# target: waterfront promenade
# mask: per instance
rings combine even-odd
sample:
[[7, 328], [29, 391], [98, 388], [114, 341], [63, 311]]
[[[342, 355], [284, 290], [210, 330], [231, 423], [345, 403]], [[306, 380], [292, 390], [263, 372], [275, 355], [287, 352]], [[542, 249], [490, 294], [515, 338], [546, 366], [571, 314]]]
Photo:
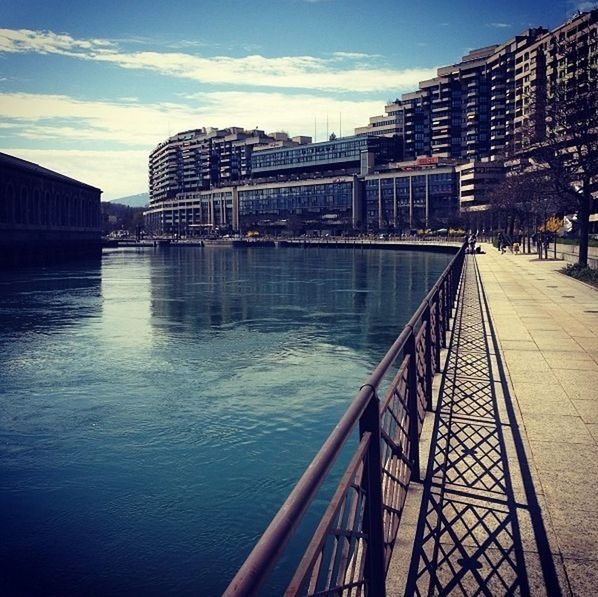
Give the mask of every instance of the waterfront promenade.
[[563, 262], [540, 261], [529, 255], [500, 254], [490, 245], [482, 245], [487, 254], [467, 258], [454, 324], [454, 332], [439, 387], [435, 413], [427, 417], [424, 434], [430, 459], [422, 458], [423, 484], [412, 484], [387, 581], [387, 594], [478, 594], [593, 595], [598, 578], [598, 497], [595, 486], [598, 470], [598, 291], [558, 272]]

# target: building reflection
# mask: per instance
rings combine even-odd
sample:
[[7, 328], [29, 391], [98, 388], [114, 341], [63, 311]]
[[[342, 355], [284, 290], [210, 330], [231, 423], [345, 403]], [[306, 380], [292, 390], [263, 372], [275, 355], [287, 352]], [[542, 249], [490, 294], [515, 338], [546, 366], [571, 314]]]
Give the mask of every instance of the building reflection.
[[0, 326], [5, 330], [10, 330], [10, 334], [2, 336], [8, 340], [18, 339], [29, 333], [48, 334], [65, 327], [77, 325], [81, 320], [97, 316], [102, 309], [101, 288], [101, 257], [97, 255], [79, 259], [78, 261], [49, 268], [33, 267], [5, 271], [0, 281]]
[[352, 348], [372, 350], [376, 359], [391, 344], [443, 270], [451, 256], [443, 254], [342, 249], [252, 248], [225, 248], [210, 247], [196, 250], [169, 248], [153, 254], [150, 271], [151, 287], [151, 323], [156, 331], [167, 334], [196, 334], [199, 342], [240, 323], [256, 333], [281, 332], [294, 328], [299, 332], [307, 328], [321, 340]]

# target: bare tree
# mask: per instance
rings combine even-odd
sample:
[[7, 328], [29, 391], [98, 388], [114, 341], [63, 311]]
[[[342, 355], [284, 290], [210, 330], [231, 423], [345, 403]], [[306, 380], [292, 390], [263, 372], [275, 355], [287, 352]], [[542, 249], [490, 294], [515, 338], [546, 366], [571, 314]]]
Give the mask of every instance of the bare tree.
[[555, 42], [548, 52], [552, 67], [544, 85], [536, 85], [531, 105], [531, 115], [525, 132], [527, 145], [525, 152], [534, 170], [540, 173], [560, 198], [562, 208], [572, 207], [577, 213], [579, 228], [579, 264], [587, 267], [589, 221], [592, 205], [592, 191], [598, 179], [598, 68], [596, 52], [596, 27], [589, 29], [586, 37], [577, 41], [575, 45]]
[[511, 164], [511, 174], [503, 179], [500, 184], [496, 186], [490, 196], [490, 203], [494, 212], [498, 216], [498, 220], [503, 222], [505, 230], [512, 236], [515, 229], [519, 229], [527, 239], [527, 249], [530, 250], [529, 237], [551, 216], [566, 211], [559, 196], [555, 193], [551, 183], [543, 170], [529, 168], [529, 162], [524, 160], [518, 172]]
[[520, 176], [507, 176], [500, 183], [493, 188], [489, 195], [489, 202], [496, 221], [499, 228], [503, 228], [511, 233], [516, 226], [522, 222], [522, 206], [528, 198], [521, 182]]

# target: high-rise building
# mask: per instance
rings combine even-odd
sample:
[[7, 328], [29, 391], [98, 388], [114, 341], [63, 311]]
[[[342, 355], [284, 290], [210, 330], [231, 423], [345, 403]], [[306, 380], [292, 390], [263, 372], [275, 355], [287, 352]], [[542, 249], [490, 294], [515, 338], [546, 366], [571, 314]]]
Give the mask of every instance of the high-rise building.
[[298, 145], [312, 140], [306, 137], [291, 139], [284, 133], [275, 133], [268, 135], [258, 129], [247, 131], [237, 126], [224, 129], [208, 128], [195, 129], [176, 134], [157, 146], [149, 156], [149, 184], [150, 204], [174, 198], [179, 193], [195, 192], [249, 178], [251, 171], [251, 154], [258, 147], [268, 148]]
[[[578, 14], [550, 32], [542, 27], [532, 28], [502, 43], [469, 52], [459, 63], [438, 69], [436, 77], [420, 83], [417, 91], [403, 94], [392, 106], [401, 113], [402, 131], [397, 127], [393, 134], [402, 138], [403, 158], [414, 160], [419, 156], [431, 156], [466, 161], [458, 170], [462, 178], [461, 191], [461, 210], [465, 212], [481, 211], [487, 207], [491, 188], [503, 178], [500, 172], [503, 162], [521, 154], [531, 139], [543, 138], [546, 128], [546, 101], [562, 82], [571, 87], [570, 93], [583, 94], [593, 83], [586, 73], [598, 67], [598, 9]], [[375, 134], [376, 126], [386, 121], [384, 116], [371, 117], [369, 126], [356, 129], [358, 134]], [[490, 161], [496, 164], [492, 167], [482, 164]]]
[[425, 89], [411, 93], [403, 94], [402, 101], [404, 113], [404, 137], [403, 141], [404, 155], [404, 159], [408, 160], [412, 160], [419, 156], [431, 154], [430, 108], [430, 99]]
[[280, 226], [370, 230], [401, 230], [448, 226], [461, 213], [467, 214], [470, 226], [483, 228], [491, 191], [505, 175], [503, 164], [521, 158], [531, 131], [535, 138], [541, 137], [546, 127], [546, 100], [563, 81], [574, 93], [584, 93], [593, 84], [585, 74], [589, 66], [598, 67], [598, 10], [578, 14], [552, 31], [535, 27], [500, 44], [470, 51], [459, 63], [439, 68], [436, 77], [419, 83], [419, 88], [386, 105], [384, 114], [371, 117], [368, 125], [357, 129], [354, 136], [313, 143], [309, 137], [290, 137], [282, 132], [266, 136], [263, 131], [238, 129], [201, 129], [179, 133], [158, 146], [150, 156], [150, 209], [145, 213], [148, 226], [161, 232], [182, 233], [204, 229], [246, 229], [249, 225], [275, 231]]
[[544, 125], [543, 100], [551, 94], [558, 82], [571, 78], [577, 87], [591, 84], [571, 75], [598, 60], [598, 10], [577, 14], [551, 32], [541, 27], [533, 28], [500, 44], [471, 51], [457, 64], [439, 68], [435, 78], [420, 82], [418, 91], [403, 94], [400, 99], [386, 106], [387, 115], [370, 117], [370, 124], [356, 129], [356, 134], [390, 134], [402, 136], [405, 160], [427, 155], [475, 161], [486, 160], [501, 160], [523, 149], [525, 136], [531, 121], [540, 134]]

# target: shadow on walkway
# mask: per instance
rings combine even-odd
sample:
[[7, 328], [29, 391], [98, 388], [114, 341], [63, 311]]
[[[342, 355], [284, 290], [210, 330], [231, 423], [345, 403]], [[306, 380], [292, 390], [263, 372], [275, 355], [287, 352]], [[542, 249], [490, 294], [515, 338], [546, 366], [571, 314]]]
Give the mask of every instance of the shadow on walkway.
[[405, 594], [410, 595], [498, 595], [561, 594], [551, 552], [507, 386], [474, 256], [468, 256], [465, 264], [453, 333], [440, 390], [422, 501]]

